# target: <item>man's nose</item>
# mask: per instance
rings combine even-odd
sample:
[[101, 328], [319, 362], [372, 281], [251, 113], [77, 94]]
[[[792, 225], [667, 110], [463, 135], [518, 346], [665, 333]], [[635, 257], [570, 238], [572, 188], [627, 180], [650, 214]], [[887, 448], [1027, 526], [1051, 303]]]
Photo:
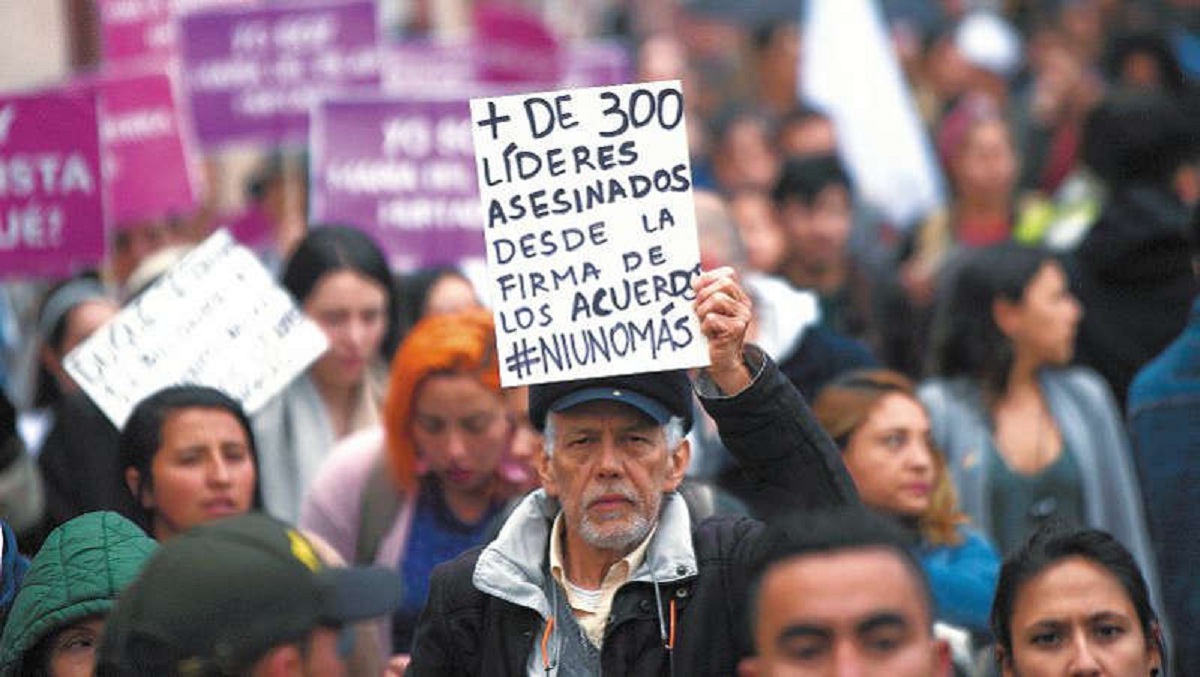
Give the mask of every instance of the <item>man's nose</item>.
[[841, 641], [834, 644], [834, 664], [835, 668], [834, 675], [838, 677], [862, 677], [867, 674], [860, 648], [851, 641]]

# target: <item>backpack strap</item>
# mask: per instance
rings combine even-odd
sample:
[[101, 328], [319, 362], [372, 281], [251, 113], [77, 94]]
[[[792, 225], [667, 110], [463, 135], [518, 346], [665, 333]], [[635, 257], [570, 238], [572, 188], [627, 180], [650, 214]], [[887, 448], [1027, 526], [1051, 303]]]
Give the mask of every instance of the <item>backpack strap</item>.
[[355, 549], [355, 563], [359, 565], [369, 565], [373, 563], [382, 540], [392, 526], [399, 508], [405, 502], [405, 498], [397, 488], [386, 467], [386, 454], [380, 453], [373, 464], [361, 495], [358, 536]]

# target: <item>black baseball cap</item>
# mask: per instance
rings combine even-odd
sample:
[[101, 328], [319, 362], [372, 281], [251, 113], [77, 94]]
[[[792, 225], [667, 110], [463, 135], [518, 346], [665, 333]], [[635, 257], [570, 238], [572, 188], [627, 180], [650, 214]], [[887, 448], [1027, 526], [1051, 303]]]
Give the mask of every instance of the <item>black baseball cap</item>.
[[249, 513], [194, 528], [166, 542], [144, 567], [140, 575], [123, 594], [107, 621], [97, 667], [99, 675], [193, 674], [233, 674], [247, 668], [274, 647], [301, 640], [319, 626], [340, 627], [352, 622], [393, 613], [401, 601], [401, 578], [384, 567], [327, 567], [321, 562], [310, 541], [295, 528], [262, 513]]
[[547, 417], [550, 412], [560, 412], [585, 402], [600, 400], [618, 401], [634, 407], [661, 425], [674, 416], [683, 419], [685, 432], [689, 431], [693, 422], [691, 382], [684, 370], [673, 370], [593, 378], [532, 385], [529, 389], [529, 414], [531, 422], [537, 430], [544, 431]]

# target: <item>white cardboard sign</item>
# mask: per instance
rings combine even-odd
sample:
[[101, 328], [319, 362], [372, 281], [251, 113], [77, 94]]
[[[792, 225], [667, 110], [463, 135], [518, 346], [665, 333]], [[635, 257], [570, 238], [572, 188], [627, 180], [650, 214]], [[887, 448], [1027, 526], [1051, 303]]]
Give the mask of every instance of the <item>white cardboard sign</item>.
[[495, 315], [502, 384], [508, 386], [708, 365], [707, 349], [692, 307], [692, 282], [700, 268], [682, 92], [678, 80], [474, 99], [470, 108], [487, 248], [489, 292]]
[[198, 246], [116, 316], [66, 357], [66, 369], [112, 422], [120, 429], [139, 400], [169, 385], [191, 383], [216, 387], [239, 401], [252, 414], [289, 383], [328, 348], [324, 333], [297, 308], [286, 291], [279, 287], [251, 251], [237, 244], [225, 230], [219, 230]]

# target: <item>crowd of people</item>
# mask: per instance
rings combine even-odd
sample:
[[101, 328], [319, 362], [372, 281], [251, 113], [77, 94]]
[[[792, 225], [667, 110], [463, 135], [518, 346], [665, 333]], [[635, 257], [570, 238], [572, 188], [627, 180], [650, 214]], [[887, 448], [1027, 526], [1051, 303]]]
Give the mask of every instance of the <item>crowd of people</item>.
[[[202, 217], [125, 227], [102, 267], [64, 280], [1, 285], [0, 397], [0, 675], [595, 675], [599, 674], [1186, 675], [1200, 673], [1200, 548], [1186, 536], [1200, 508], [1200, 309], [1200, 10], [1184, 0], [1020, 2], [881, 0], [881, 15], [946, 189], [945, 201], [908, 223], [861, 191], [837, 115], [803, 98], [804, 14], [758, 16], [714, 3], [603, 3], [568, 22], [627, 38], [636, 79], [683, 79], [702, 270], [691, 293], [711, 366], [502, 388], [493, 314], [465, 269], [391, 270], [382, 247], [353, 224], [282, 224], [263, 258], [281, 285], [328, 339], [328, 350], [256, 412], [216, 388], [184, 383], [147, 395], [118, 429], [64, 370], [64, 357], [163, 273], [209, 230]], [[254, 178], [254, 195], [283, 179], [270, 172]], [[428, 30], [429, 13], [412, 13], [410, 30]]]

